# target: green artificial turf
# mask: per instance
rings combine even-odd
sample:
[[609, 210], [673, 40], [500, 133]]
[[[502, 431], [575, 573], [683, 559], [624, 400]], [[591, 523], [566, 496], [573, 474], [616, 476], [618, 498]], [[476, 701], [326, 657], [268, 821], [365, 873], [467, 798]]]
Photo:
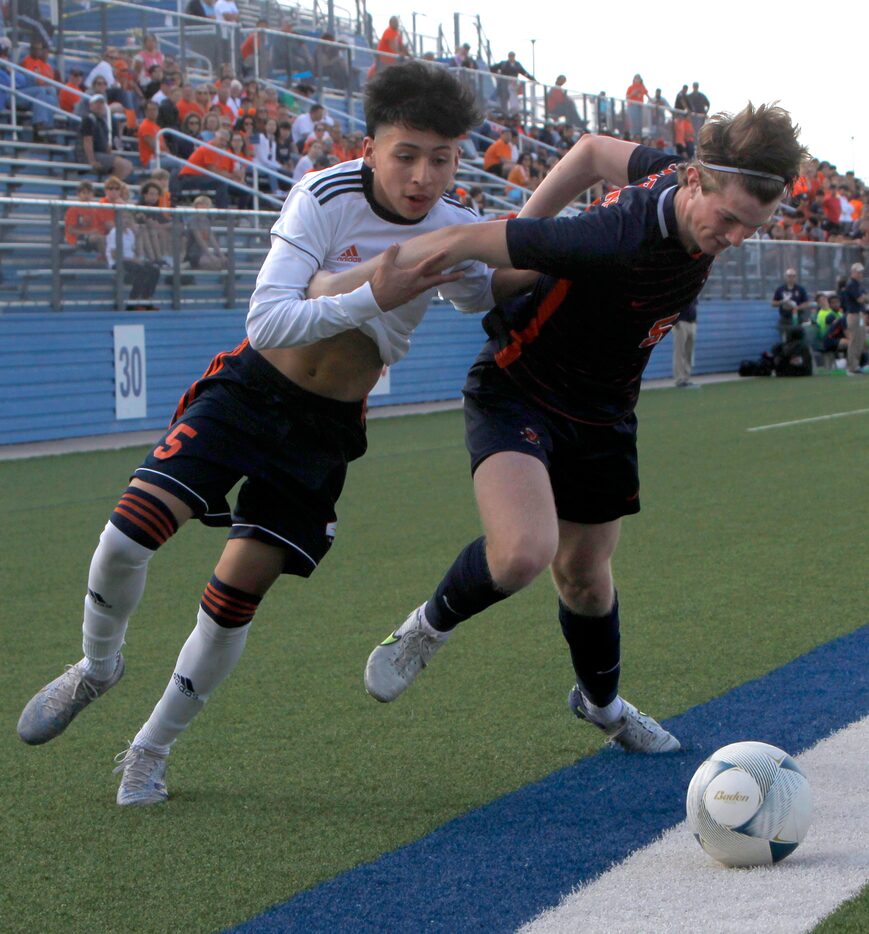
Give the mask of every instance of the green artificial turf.
[[[369, 651], [431, 591], [460, 548], [479, 533], [458, 412], [372, 421], [369, 454], [351, 468], [334, 549], [310, 581], [284, 577], [261, 604], [244, 658], [176, 747], [169, 764], [169, 804], [151, 809], [117, 809], [112, 758], [133, 737], [164, 689], [222, 545], [223, 533], [191, 523], [152, 560], [147, 593], [127, 632], [125, 680], [58, 739], [44, 747], [28, 748], [14, 735], [18, 712], [34, 691], [79, 657], [81, 611], [88, 561], [107, 517], [143, 452], [135, 449], [0, 463], [6, 525], [0, 544], [0, 584], [3, 594], [0, 756], [4, 855], [0, 877], [0, 931], [218, 931], [345, 869], [423, 835], [451, 818], [597, 750], [601, 738], [569, 716], [564, 701], [572, 676], [546, 578], [461, 628], [413, 689], [392, 705], [379, 705], [364, 694], [361, 674]], [[759, 380], [645, 393], [639, 410], [643, 513], [626, 521], [615, 563], [623, 620], [623, 693], [663, 719], [709, 699], [865, 622], [865, 594], [840, 565], [862, 557], [869, 417], [863, 415], [752, 434], [747, 427], [869, 407], [869, 383], [835, 376], [805, 380]], [[840, 915], [867, 920], [866, 894]]]

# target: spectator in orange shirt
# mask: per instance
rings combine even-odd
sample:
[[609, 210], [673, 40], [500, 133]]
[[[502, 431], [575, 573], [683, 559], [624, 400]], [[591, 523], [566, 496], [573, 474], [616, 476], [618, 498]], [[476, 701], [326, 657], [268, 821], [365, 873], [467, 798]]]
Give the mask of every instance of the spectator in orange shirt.
[[241, 45], [240, 54], [243, 65], [243, 74], [248, 75], [253, 74], [258, 78], [266, 76], [270, 73], [270, 67], [266, 34], [260, 30], [267, 29], [269, 25], [268, 20], [262, 18], [257, 21], [255, 29], [249, 33]]
[[630, 140], [639, 142], [643, 134], [643, 104], [650, 97], [640, 74], [635, 74], [632, 83], [628, 88], [625, 95], [627, 103], [627, 125]]
[[409, 57], [410, 53], [401, 35], [398, 16], [392, 16], [389, 20], [389, 24], [381, 36], [377, 48], [377, 66], [379, 70], [396, 64], [404, 57]]
[[566, 76], [562, 74], [557, 76], [555, 84], [549, 91], [546, 98], [546, 106], [549, 117], [556, 119], [562, 116], [571, 126], [581, 126], [582, 122], [574, 102], [568, 95], [564, 89], [566, 82]]
[[71, 246], [88, 253], [93, 252], [104, 258], [105, 252], [105, 234], [106, 228], [104, 222], [100, 217], [100, 209], [90, 206], [94, 197], [94, 188], [91, 182], [83, 181], [78, 185], [77, 192], [78, 202], [66, 210], [64, 219], [65, 239]]
[[[142, 168], [147, 169], [155, 154], [160, 127], [157, 122], [159, 107], [153, 100], [145, 103], [144, 117], [139, 126], [137, 132], [139, 155]], [[165, 136], [160, 136], [159, 143], [161, 152], [166, 151]]]
[[[230, 138], [230, 132], [222, 128], [216, 133], [212, 145], [224, 152], [216, 152], [207, 145], [202, 145], [193, 152], [188, 161], [171, 180], [170, 189], [173, 199], [177, 202], [185, 190], [192, 189], [213, 191], [216, 206], [221, 209], [228, 207], [228, 188], [227, 183], [211, 176], [215, 175], [228, 179], [233, 178], [233, 161], [227, 150]], [[212, 175], [204, 175], [199, 168], [208, 170]]]
[[[19, 90], [35, 99], [32, 105], [32, 130], [34, 142], [41, 142], [43, 132], [52, 125], [54, 118], [52, 107], [58, 107], [57, 90], [34, 76], [31, 80], [27, 75], [20, 77], [25, 83]], [[21, 61], [21, 66], [36, 75], [51, 79], [58, 78], [55, 69], [48, 61], [48, 48], [41, 39], [32, 41], [30, 48], [30, 54]], [[33, 83], [26, 83], [29, 79]]]
[[499, 139], [491, 144], [484, 153], [483, 164], [484, 171], [505, 178], [514, 160], [514, 156], [512, 144], [512, 132], [508, 127], [501, 131]]
[[59, 107], [68, 113], [73, 113], [81, 97], [80, 95], [74, 93], [75, 90], [83, 91], [84, 85], [84, 72], [79, 69], [72, 69], [69, 74], [69, 79], [66, 83], [66, 87], [73, 90], [62, 90], [58, 92], [58, 103]]
[[684, 155], [689, 159], [693, 158], [695, 145], [695, 138], [694, 127], [689, 114], [683, 111], [675, 111], [673, 125], [674, 141], [677, 154]]
[[181, 96], [176, 105], [178, 111], [180, 123], [183, 123], [187, 116], [191, 113], [197, 114], [200, 118], [204, 117], [206, 110], [199, 102], [196, 96], [197, 92], [193, 85], [188, 83], [182, 85], [180, 89]]

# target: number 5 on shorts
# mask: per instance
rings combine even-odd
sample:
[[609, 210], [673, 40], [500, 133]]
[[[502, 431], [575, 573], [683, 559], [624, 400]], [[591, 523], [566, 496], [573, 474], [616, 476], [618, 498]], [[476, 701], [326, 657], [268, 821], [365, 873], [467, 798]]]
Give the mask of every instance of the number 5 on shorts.
[[170, 458], [181, 450], [183, 443], [182, 435], [192, 439], [199, 433], [189, 425], [181, 423], [166, 436], [164, 443], [156, 448], [153, 453], [155, 457], [162, 460]]

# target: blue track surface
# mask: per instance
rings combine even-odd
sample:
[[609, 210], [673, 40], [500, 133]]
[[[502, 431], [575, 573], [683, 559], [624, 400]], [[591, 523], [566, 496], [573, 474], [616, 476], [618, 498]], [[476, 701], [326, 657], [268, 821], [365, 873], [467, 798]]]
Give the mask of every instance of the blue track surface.
[[769, 742], [797, 755], [830, 733], [869, 714], [869, 625], [820, 647], [769, 674], [672, 719], [665, 724], [684, 744], [681, 754], [659, 757], [635, 757], [608, 749], [452, 821], [426, 837], [301, 894], [232, 930], [233, 934], [371, 932], [394, 934], [425, 932], [508, 932], [552, 905], [580, 882], [592, 879], [684, 818], [684, 794], [694, 770], [709, 753], [728, 743], [749, 739]]

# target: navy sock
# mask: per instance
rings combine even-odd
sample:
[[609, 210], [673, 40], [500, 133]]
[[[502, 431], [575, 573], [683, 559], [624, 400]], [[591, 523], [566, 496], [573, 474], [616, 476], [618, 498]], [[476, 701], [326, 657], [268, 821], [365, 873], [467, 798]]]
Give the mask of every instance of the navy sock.
[[596, 706], [603, 707], [612, 702], [618, 694], [620, 667], [620, 631], [618, 598], [615, 594], [612, 610], [606, 616], [594, 617], [575, 614], [559, 599], [559, 619], [563, 634], [569, 646], [572, 661], [579, 685], [587, 699]]
[[433, 628], [443, 632], [450, 631], [461, 622], [509, 596], [506, 592], [496, 589], [489, 570], [485, 550], [485, 537], [481, 537], [468, 545], [459, 555], [444, 577], [425, 607], [426, 618]]

